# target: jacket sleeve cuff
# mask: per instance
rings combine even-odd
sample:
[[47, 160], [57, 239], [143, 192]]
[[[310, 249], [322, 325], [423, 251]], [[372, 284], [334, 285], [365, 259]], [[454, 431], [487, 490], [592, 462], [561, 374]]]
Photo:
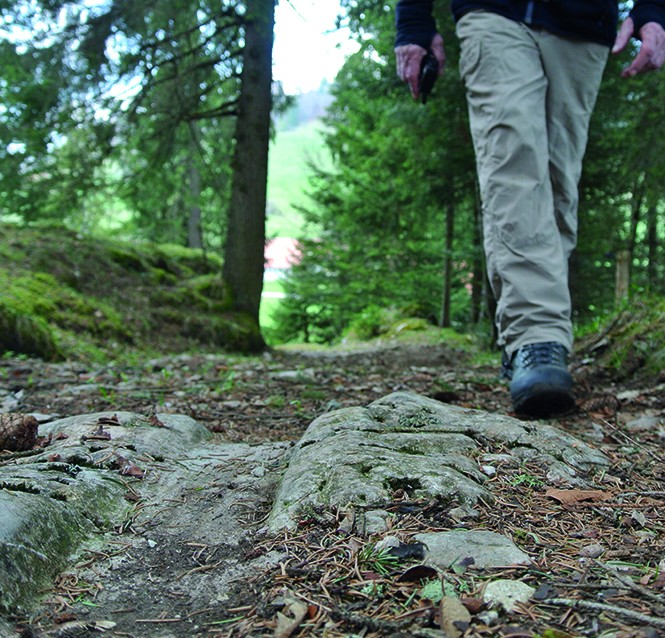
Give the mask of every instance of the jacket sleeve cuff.
[[634, 23], [635, 35], [638, 35], [641, 28], [646, 24], [650, 22], [655, 22], [659, 24], [665, 29], [665, 2], [659, 1], [643, 1], [636, 4], [630, 14]]
[[433, 1], [427, 0], [399, 0], [395, 9], [396, 27], [396, 38], [395, 43], [396, 47], [409, 44], [416, 44], [426, 49], [430, 48], [432, 40], [437, 31], [436, 24], [432, 14]]

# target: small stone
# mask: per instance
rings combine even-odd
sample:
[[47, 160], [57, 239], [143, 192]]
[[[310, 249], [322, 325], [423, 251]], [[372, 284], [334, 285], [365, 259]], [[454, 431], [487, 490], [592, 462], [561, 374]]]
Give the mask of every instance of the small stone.
[[532, 597], [536, 590], [532, 587], [520, 581], [516, 581], [505, 579], [489, 582], [486, 586], [483, 595], [484, 602], [491, 605], [499, 605], [509, 612], [513, 611], [518, 603], [526, 603]]
[[390, 515], [386, 510], [370, 510], [365, 513], [365, 534], [368, 535], [383, 533], [388, 530], [387, 520]]
[[274, 372], [270, 375], [274, 379], [288, 381], [312, 381], [315, 377], [315, 370], [311, 369], [297, 370], [290, 370]]
[[633, 401], [639, 397], [644, 392], [639, 390], [628, 390], [617, 394], [616, 397], [620, 402], [625, 403], [629, 403]]
[[642, 432], [656, 430], [663, 422], [663, 418], [656, 416], [644, 416], [630, 421], [625, 425], [626, 429], [632, 432]]
[[454, 520], [459, 521], [470, 519], [478, 519], [480, 515], [478, 511], [470, 507], [466, 506], [462, 506], [460, 507], [456, 507], [450, 510], [449, 514]]
[[423, 533], [415, 536], [415, 540], [424, 543], [427, 549], [426, 562], [446, 570], [463, 559], [472, 559], [473, 566], [477, 568], [494, 567], [513, 565], [527, 565], [532, 563], [528, 555], [523, 552], [508, 538], [500, 534], [484, 530], [469, 531], [465, 530], [454, 530], [445, 532]]
[[379, 541], [375, 544], [376, 551], [380, 551], [395, 547], [399, 547], [401, 543], [397, 537], [393, 536], [387, 536]]
[[598, 442], [602, 442], [605, 437], [605, 433], [601, 425], [595, 423], [591, 423], [590, 430], [585, 433], [586, 438]]
[[440, 616], [441, 628], [448, 637], [453, 638], [460, 638], [469, 626], [471, 619], [471, 615], [467, 609], [458, 598], [451, 596], [444, 596], [441, 601], [440, 606]]
[[579, 554], [581, 557], [590, 558], [597, 558], [601, 556], [607, 549], [601, 544], [596, 543], [594, 544], [586, 545], [580, 549]]
[[635, 532], [635, 536], [638, 544], [642, 544], [652, 542], [657, 538], [657, 534], [650, 530], [640, 530]]
[[507, 454], [484, 454], [481, 458], [482, 461], [486, 463], [505, 463], [509, 465], [514, 465], [518, 462], [513, 455]]
[[477, 615], [477, 619], [481, 622], [490, 627], [494, 625], [498, 622], [499, 616], [498, 612], [494, 610], [487, 610], [482, 612]]
[[266, 472], [265, 468], [260, 466], [255, 468], [251, 471], [252, 476], [256, 477], [257, 478], [261, 478], [265, 476]]
[[497, 471], [495, 467], [490, 465], [485, 465], [481, 466], [481, 471], [485, 474], [490, 477], [494, 477], [496, 475]]
[[631, 514], [631, 522], [634, 527], [642, 528], [646, 527], [648, 523], [648, 520], [642, 511], [633, 511]]

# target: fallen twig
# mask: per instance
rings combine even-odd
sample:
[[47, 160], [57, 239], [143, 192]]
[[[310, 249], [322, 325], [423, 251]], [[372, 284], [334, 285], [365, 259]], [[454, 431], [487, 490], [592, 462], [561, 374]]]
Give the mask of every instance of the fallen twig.
[[559, 598], [553, 598], [540, 601], [543, 604], [565, 607], [576, 610], [590, 610], [609, 613], [636, 621], [654, 627], [665, 628], [665, 619], [657, 618], [653, 616], [612, 605], [590, 601]]
[[629, 589], [660, 605], [665, 604], [665, 596], [660, 595], [643, 586], [636, 583], [630, 578], [622, 574], [614, 567], [604, 563], [597, 559], [593, 559], [594, 564], [610, 574]]
[[602, 419], [603, 423], [612, 429], [614, 433], [618, 434], [631, 444], [635, 446], [639, 449], [643, 451], [648, 455], [660, 462], [665, 462], [664, 458], [654, 452], [650, 450], [645, 446], [627, 434], [605, 419]]

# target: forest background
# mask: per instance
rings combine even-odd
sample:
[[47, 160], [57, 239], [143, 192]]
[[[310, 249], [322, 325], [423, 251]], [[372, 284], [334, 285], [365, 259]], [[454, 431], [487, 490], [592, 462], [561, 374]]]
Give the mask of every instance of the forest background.
[[[277, 83], [272, 84], [272, 146], [268, 176], [268, 203], [258, 219], [249, 216], [234, 197], [239, 173], [245, 172], [240, 191], [261, 191], [266, 181], [241, 142], [251, 127], [243, 122], [242, 94], [252, 88], [242, 75], [252, 60], [248, 27], [254, 10], [275, 11], [273, 2], [176, 0], [167, 6], [111, 0], [21, 0], [0, 3], [0, 220], [19, 228], [60, 224], [80, 234], [187, 247], [228, 261], [229, 247], [242, 254], [256, 253], [256, 244], [234, 229], [233, 216], [250, 219], [268, 237], [285, 236], [299, 241], [299, 255], [284, 279], [265, 282], [266, 291], [285, 295], [283, 299], [264, 301], [261, 317], [263, 335], [271, 344], [292, 341], [334, 342], [350, 332], [363, 338], [375, 335], [397, 317], [491, 335], [492, 300], [486, 286], [475, 172], [462, 85], [456, 67], [457, 45], [446, 1], [435, 3], [450, 62], [426, 106], [412, 100], [394, 71], [394, 2], [341, 0], [339, 20], [357, 44], [332, 85], [309, 97], [288, 98]], [[617, 271], [628, 275], [631, 292], [662, 297], [665, 291], [665, 84], [658, 74], [624, 80], [618, 76], [628, 57], [611, 57], [592, 122], [580, 193], [580, 239], [571, 267], [571, 284], [577, 325], [593, 323], [626, 294], [626, 277], [616, 286]], [[632, 3], [620, 3], [624, 13]]]

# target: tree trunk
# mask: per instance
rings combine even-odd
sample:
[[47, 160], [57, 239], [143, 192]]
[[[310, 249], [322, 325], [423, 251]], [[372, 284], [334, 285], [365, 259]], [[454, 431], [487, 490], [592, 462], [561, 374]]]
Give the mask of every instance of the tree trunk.
[[453, 260], [454, 218], [454, 204], [449, 201], [446, 211], [446, 235], [444, 257], [444, 277], [442, 301], [441, 322], [441, 327], [451, 327], [451, 294], [452, 282]]
[[617, 305], [620, 304], [628, 298], [630, 286], [631, 276], [632, 257], [634, 253], [637, 240], [637, 229], [640, 221], [641, 211], [644, 200], [644, 194], [645, 188], [643, 176], [637, 178], [633, 188], [633, 194], [631, 206], [631, 215], [629, 232], [627, 240], [627, 247], [617, 251], [617, 257], [615, 277], [615, 301]]
[[658, 214], [657, 207], [652, 203], [649, 207], [647, 213], [647, 255], [648, 259], [647, 266], [647, 276], [648, 286], [651, 291], [658, 290], [658, 285], [657, 276], [658, 270], [657, 266], [659, 242], [657, 230], [658, 224]]
[[224, 257], [223, 277], [231, 289], [234, 301], [234, 308], [249, 315], [258, 324], [264, 269], [265, 219], [271, 103], [272, 55], [275, 0], [249, 0], [247, 7], [245, 42], [234, 150], [232, 188]]
[[471, 286], [471, 320], [473, 324], [481, 323], [483, 303], [482, 305], [486, 282], [486, 274], [484, 264], [483, 240], [481, 212], [481, 204], [477, 196], [474, 208], [473, 234], [474, 252], [472, 277]]
[[201, 191], [201, 176], [199, 167], [196, 161], [199, 150], [198, 130], [195, 124], [191, 122], [190, 127], [190, 142], [189, 146], [190, 150], [188, 158], [189, 190], [188, 197], [189, 205], [188, 207], [189, 211], [187, 223], [188, 243], [188, 248], [203, 248], [203, 243], [201, 225], [201, 209], [200, 205]]
[[630, 275], [631, 253], [629, 250], [623, 249], [617, 252], [617, 257], [615, 279], [615, 301], [617, 305], [621, 304], [628, 297], [630, 281]]

